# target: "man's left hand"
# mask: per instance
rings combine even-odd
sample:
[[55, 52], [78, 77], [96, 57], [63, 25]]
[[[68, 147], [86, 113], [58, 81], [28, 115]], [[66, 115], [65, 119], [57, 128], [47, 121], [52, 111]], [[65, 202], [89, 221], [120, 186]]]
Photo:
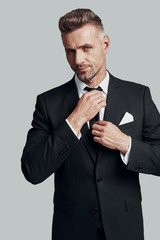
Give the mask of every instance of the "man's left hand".
[[99, 143], [105, 147], [106, 147], [113, 150], [118, 150], [125, 155], [127, 153], [129, 146], [130, 141], [129, 136], [125, 134], [115, 125], [110, 122], [106, 121], [96, 121], [92, 126], [92, 132], [94, 141]]

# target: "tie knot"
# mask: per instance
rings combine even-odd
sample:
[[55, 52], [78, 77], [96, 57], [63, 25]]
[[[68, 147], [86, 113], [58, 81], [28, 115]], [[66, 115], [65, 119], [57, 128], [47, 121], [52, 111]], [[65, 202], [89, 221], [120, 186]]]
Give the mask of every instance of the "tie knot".
[[89, 92], [93, 90], [103, 91], [101, 87], [99, 86], [96, 88], [85, 87], [84, 90], [85, 90]]

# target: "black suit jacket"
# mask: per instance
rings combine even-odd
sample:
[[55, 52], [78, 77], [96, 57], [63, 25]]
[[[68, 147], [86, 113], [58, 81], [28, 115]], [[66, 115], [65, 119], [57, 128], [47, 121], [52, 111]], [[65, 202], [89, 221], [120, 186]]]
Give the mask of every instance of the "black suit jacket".
[[[160, 175], [160, 116], [151, 98], [149, 88], [138, 84], [120, 80], [110, 74], [110, 79], [107, 100], [107, 105], [104, 116], [104, 120], [109, 121], [118, 126], [121, 130], [132, 138], [132, 144], [129, 161], [127, 167], [120, 158], [120, 152], [99, 146], [97, 155], [93, 146], [90, 132], [86, 124], [81, 128], [82, 137], [79, 141], [68, 125], [65, 120], [74, 109], [79, 99], [74, 79], [61, 86], [46, 92], [38, 96], [31, 129], [29, 131], [22, 158], [22, 170], [27, 180], [33, 184], [37, 184], [43, 181], [55, 172], [54, 214], [53, 223], [53, 234], [52, 239], [57, 240], [96, 240], [96, 232], [99, 213], [101, 210], [103, 225], [107, 240], [143, 240], [143, 222], [141, 206], [141, 194], [139, 180], [139, 173], [145, 173], [149, 174]], [[134, 116], [134, 122], [119, 126], [121, 120], [127, 111]]]

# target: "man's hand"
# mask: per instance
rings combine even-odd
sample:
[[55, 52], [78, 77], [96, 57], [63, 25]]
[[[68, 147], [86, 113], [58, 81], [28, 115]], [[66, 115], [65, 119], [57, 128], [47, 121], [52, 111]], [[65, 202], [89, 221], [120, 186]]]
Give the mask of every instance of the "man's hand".
[[127, 153], [129, 146], [130, 141], [129, 136], [128, 136], [122, 132], [121, 131], [119, 128], [110, 122], [104, 121], [98, 121], [92, 125], [92, 133], [94, 137], [94, 141], [99, 143], [105, 147], [110, 148], [108, 149], [118, 150], [125, 155]]
[[101, 91], [94, 90], [84, 94], [78, 102], [76, 107], [69, 117], [67, 119], [76, 132], [78, 134], [85, 123], [90, 120], [99, 112], [101, 108], [106, 106], [106, 101]]

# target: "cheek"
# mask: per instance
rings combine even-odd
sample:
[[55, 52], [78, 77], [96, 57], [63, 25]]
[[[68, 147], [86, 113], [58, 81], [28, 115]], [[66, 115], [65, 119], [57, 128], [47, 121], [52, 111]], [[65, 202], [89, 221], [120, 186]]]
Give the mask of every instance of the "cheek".
[[101, 53], [99, 53], [96, 59], [97, 59], [97, 64], [100, 65], [105, 61], [105, 55], [102, 51]]
[[93, 52], [92, 53], [88, 58], [90, 62], [93, 62], [91, 63], [97, 66], [101, 65], [102, 63], [102, 61], [103, 63], [105, 59], [105, 55], [103, 51], [101, 50], [103, 49], [99, 49]]
[[86, 62], [90, 63], [91, 64], [95, 65], [96, 61], [97, 61], [96, 58], [97, 58], [94, 52], [87, 54], [85, 58]]

